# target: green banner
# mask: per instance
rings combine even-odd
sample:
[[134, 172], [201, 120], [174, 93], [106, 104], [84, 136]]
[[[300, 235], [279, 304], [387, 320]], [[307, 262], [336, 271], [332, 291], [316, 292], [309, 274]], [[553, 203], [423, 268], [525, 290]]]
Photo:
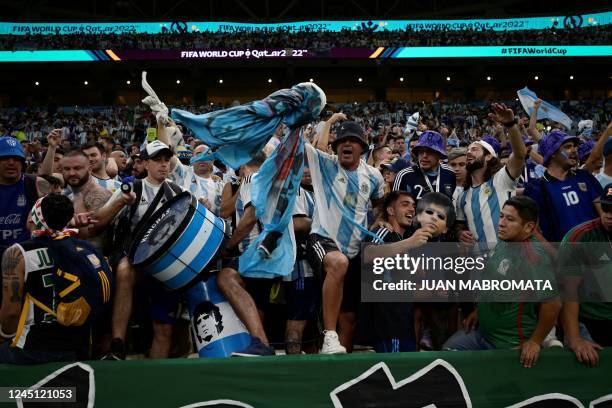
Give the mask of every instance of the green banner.
[[[544, 349], [535, 368], [528, 369], [520, 367], [517, 351], [437, 352], [390, 354], [365, 353], [341, 356], [306, 355], [253, 358], [138, 360], [120, 362], [92, 362], [30, 366], [0, 365], [0, 387], [76, 387], [77, 402], [62, 405], [68, 407], [250, 407], [257, 408], [284, 407], [403, 407], [533, 407], [588, 407], [599, 408], [612, 406], [612, 349], [601, 351], [599, 365], [591, 369], [579, 363], [568, 349]], [[62, 406], [23, 401], [22, 407]], [[15, 406], [15, 402], [0, 403], [0, 407]]]

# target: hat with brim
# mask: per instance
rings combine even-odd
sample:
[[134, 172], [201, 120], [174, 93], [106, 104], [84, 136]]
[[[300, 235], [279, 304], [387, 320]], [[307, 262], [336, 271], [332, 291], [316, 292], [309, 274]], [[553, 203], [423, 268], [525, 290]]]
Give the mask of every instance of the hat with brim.
[[419, 149], [427, 148], [436, 152], [440, 154], [444, 158], [448, 157], [447, 156], [444, 137], [437, 132], [433, 131], [424, 131], [419, 137], [418, 143], [414, 146], [413, 151], [418, 154]]
[[538, 149], [539, 154], [543, 156], [544, 166], [547, 166], [551, 158], [560, 148], [563, 144], [569, 141], [573, 141], [578, 144], [580, 140], [577, 136], [571, 136], [564, 133], [560, 131], [553, 131], [547, 135], [540, 141]]
[[158, 140], [149, 143], [141, 153], [141, 158], [146, 160], [155, 158], [163, 154], [168, 155], [166, 156], [173, 157], [173, 151], [165, 144]]
[[337, 132], [336, 140], [332, 142], [332, 148], [336, 152], [337, 144], [344, 140], [349, 139], [353, 139], [359, 143], [362, 147], [364, 151], [368, 151], [369, 146], [364, 139], [365, 138], [363, 128], [356, 122], [352, 121], [342, 122]]

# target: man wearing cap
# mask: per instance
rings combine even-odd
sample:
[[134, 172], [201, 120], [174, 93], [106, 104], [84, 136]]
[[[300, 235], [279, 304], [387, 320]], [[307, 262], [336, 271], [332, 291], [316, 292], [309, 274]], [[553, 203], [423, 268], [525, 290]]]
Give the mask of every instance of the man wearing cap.
[[486, 243], [498, 243], [498, 227], [501, 208], [510, 195], [514, 195], [516, 188], [516, 183], [525, 162], [526, 148], [523, 142], [513, 111], [502, 104], [492, 103], [493, 113], [488, 115], [491, 119], [501, 123], [509, 130], [510, 140], [513, 151], [506, 165], [502, 166], [494, 149], [490, 144], [482, 140], [471, 143], [468, 147], [466, 168], [468, 172], [463, 192], [457, 199], [457, 220], [460, 224], [464, 224], [468, 228], [459, 234], [460, 241], [471, 244], [475, 242]]
[[12, 244], [23, 241], [29, 238], [29, 233], [26, 227], [27, 216], [36, 199], [48, 193], [50, 187], [48, 182], [42, 178], [24, 174], [25, 154], [21, 144], [15, 138], [3, 135], [0, 140], [0, 255]]
[[[327, 154], [328, 133], [322, 132], [315, 147], [309, 144], [305, 146], [306, 157], [311, 174], [314, 194], [315, 209], [308, 247], [309, 256], [314, 272], [323, 277], [322, 301], [323, 309], [324, 341], [321, 353], [326, 354], [346, 353], [347, 348], [351, 346], [353, 333], [356, 320], [355, 312], [359, 302], [359, 279], [361, 263], [358, 257], [361, 242], [370, 233], [367, 229], [367, 213], [371, 200], [375, 205], [384, 197], [384, 183], [381, 173], [364, 162], [360, 157], [368, 148], [362, 127], [355, 121], [342, 122], [337, 131], [337, 137], [332, 146], [336, 155]], [[335, 331], [339, 323], [341, 339]]]
[[540, 229], [545, 239], [551, 242], [560, 242], [566, 233], [575, 226], [589, 220], [596, 218], [600, 211], [599, 197], [601, 193], [601, 186], [592, 174], [584, 170], [574, 170], [578, 163], [577, 143], [579, 139], [559, 131], [553, 131], [541, 140], [539, 147], [539, 151], [542, 156], [547, 170], [540, 180], [527, 184], [524, 194], [537, 202], [540, 213]]
[[[154, 211], [184, 189], [169, 181], [170, 163], [173, 153], [169, 147], [157, 139], [146, 146], [141, 155], [146, 162], [147, 177], [141, 180], [135, 180], [130, 194], [125, 194], [120, 189], [115, 191], [107, 203], [95, 214], [96, 223], [93, 230], [104, 229], [119, 213], [119, 218], [125, 216], [129, 225], [129, 233], [125, 234], [128, 240], [122, 247], [121, 253], [115, 254], [118, 259], [116, 270], [116, 293], [113, 306], [111, 351], [104, 359], [115, 360], [125, 358], [125, 347], [124, 342], [128, 323], [132, 309], [133, 288], [135, 283], [135, 272], [125, 252], [131, 243], [130, 237], [148, 221], [142, 217], [152, 215]], [[168, 356], [170, 349], [173, 325], [175, 324], [179, 300], [178, 295], [164, 290], [160, 283], [154, 281], [151, 286], [153, 328], [154, 334], [150, 354], [150, 358], [163, 358]], [[141, 183], [140, 197], [136, 197], [134, 183]], [[154, 209], [148, 209], [154, 202], [158, 202]]]
[[417, 201], [425, 194], [431, 192], [440, 192], [452, 199], [456, 184], [456, 179], [453, 170], [445, 164], [441, 164], [441, 159], [447, 157], [444, 138], [438, 133], [434, 131], [425, 131], [419, 138], [418, 144], [414, 147], [414, 151], [417, 157], [418, 163], [399, 172], [396, 176], [393, 187], [393, 191], [406, 191], [412, 194]]
[[[600, 200], [602, 211], [599, 217], [576, 226], [565, 235], [560, 247], [558, 263], [567, 291], [561, 314], [561, 320], [564, 328], [566, 344], [573, 350], [578, 361], [590, 365], [596, 365], [599, 359], [598, 350], [612, 346], [612, 306], [610, 294], [610, 288], [612, 265], [612, 182], [604, 187]], [[579, 294], [579, 288], [593, 287], [586, 281], [590, 278], [597, 281], [602, 302], [594, 302], [592, 298], [585, 298], [586, 291]]]

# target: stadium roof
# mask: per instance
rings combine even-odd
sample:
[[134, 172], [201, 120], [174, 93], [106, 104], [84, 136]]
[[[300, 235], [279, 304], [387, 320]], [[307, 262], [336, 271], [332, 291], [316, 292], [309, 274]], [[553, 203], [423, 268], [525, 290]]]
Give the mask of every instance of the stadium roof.
[[264, 0], [182, 0], [172, 1], [150, 0], [85, 0], [77, 2], [66, 0], [0, 0], [3, 20], [22, 21], [57, 21], [62, 20], [101, 21], [192, 20], [196, 19], [215, 20], [230, 19], [236, 21], [256, 21], [260, 22], [286, 20], [309, 19], [411, 19], [444, 18], [514, 17], [534, 15], [577, 14], [586, 12], [605, 11], [607, 2], [589, 0], [578, 2], [571, 2], [552, 0], [487, 0], [483, 1], [463, 0], [311, 0], [307, 1], [291, 0], [282, 1]]

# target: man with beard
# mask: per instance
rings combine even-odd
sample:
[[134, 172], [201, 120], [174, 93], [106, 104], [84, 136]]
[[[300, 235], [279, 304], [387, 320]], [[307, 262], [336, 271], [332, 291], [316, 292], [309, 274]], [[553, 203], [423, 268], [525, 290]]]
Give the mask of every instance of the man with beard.
[[592, 366], [598, 363], [598, 350], [612, 346], [612, 305], [609, 292], [602, 294], [608, 298], [603, 298], [601, 302], [585, 302], [592, 299], [578, 298], [578, 288], [592, 288], [592, 282], [585, 284], [584, 280], [592, 280], [596, 279], [608, 284], [598, 284], [605, 292], [609, 287], [612, 265], [612, 182], [604, 187], [601, 197], [602, 212], [600, 217], [586, 222], [575, 227], [566, 234], [559, 249], [559, 259], [558, 264], [561, 268], [560, 273], [564, 275], [565, 287], [568, 288], [567, 299], [563, 304], [561, 318], [565, 333], [565, 342], [574, 352], [578, 361]]
[[475, 242], [486, 243], [498, 243], [497, 231], [500, 215], [500, 210], [508, 197], [515, 194], [517, 180], [520, 175], [525, 162], [526, 148], [522, 139], [513, 111], [502, 104], [492, 103], [493, 114], [489, 114], [491, 119], [501, 123], [509, 130], [510, 142], [513, 152], [510, 156], [507, 165], [501, 167], [497, 154], [491, 145], [484, 141], [476, 141], [469, 145], [467, 153], [467, 175], [463, 193], [457, 198], [457, 221], [469, 227], [459, 234], [460, 241], [470, 244]]
[[[96, 183], [90, 173], [88, 157], [81, 150], [75, 150], [68, 152], [60, 161], [62, 175], [66, 185], [70, 187], [70, 192], [68, 196], [73, 202], [75, 214], [79, 214], [93, 212], [99, 210], [111, 197], [112, 193]], [[102, 250], [103, 244], [103, 234], [91, 234], [89, 226], [79, 228], [79, 238], [84, 239], [88, 239], [96, 249]]]
[[425, 194], [431, 192], [440, 192], [452, 198], [456, 186], [455, 175], [451, 169], [446, 165], [441, 163], [441, 159], [447, 157], [444, 139], [439, 133], [432, 131], [427, 131], [422, 133], [417, 144], [413, 149], [414, 153], [417, 157], [418, 163], [399, 172], [396, 176], [393, 188], [394, 191], [406, 191], [414, 195], [417, 201]]
[[[309, 258], [314, 271], [322, 277], [323, 282], [322, 295], [324, 338], [321, 354], [343, 354], [351, 347], [353, 334], [356, 322], [356, 311], [359, 301], [361, 263], [358, 256], [362, 240], [370, 233], [367, 229], [367, 216], [370, 200], [374, 206], [384, 197], [384, 182], [380, 171], [368, 165], [360, 157], [369, 147], [365, 140], [363, 128], [357, 122], [349, 121], [340, 124], [336, 140], [331, 144], [336, 155], [326, 154], [329, 135], [328, 131], [323, 131], [317, 141], [316, 148], [309, 144], [305, 145], [305, 152], [312, 179], [315, 205], [311, 235], [308, 244]], [[339, 323], [341, 340], [336, 330]]]
[[592, 174], [584, 170], [573, 170], [578, 163], [577, 143], [579, 139], [559, 131], [553, 131], [541, 140], [538, 150], [543, 157], [547, 169], [543, 177], [538, 181], [527, 184], [524, 194], [537, 202], [540, 216], [540, 229], [545, 239], [551, 242], [560, 242], [568, 231], [577, 225], [592, 219], [597, 218], [601, 211], [599, 200], [602, 191], [602, 187]]
[[89, 143], [81, 148], [81, 151], [88, 157], [90, 169], [95, 182], [112, 193], [120, 189], [121, 183], [119, 180], [111, 178], [108, 174], [106, 168], [106, 163], [107, 157], [104, 146], [99, 143]]

